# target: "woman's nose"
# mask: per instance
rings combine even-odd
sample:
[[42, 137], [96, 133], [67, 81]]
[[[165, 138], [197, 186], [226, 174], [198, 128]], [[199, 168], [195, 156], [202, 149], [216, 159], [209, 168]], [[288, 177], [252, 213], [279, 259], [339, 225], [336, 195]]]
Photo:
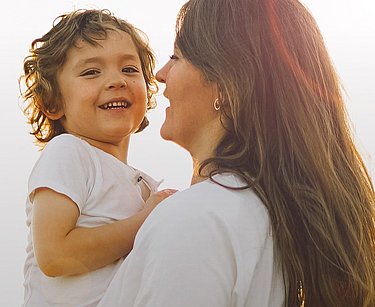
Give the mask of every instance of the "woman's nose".
[[166, 76], [168, 72], [169, 68], [168, 67], [168, 63], [167, 63], [159, 70], [158, 70], [155, 76], [157, 81], [161, 83], [165, 83], [166, 81]]

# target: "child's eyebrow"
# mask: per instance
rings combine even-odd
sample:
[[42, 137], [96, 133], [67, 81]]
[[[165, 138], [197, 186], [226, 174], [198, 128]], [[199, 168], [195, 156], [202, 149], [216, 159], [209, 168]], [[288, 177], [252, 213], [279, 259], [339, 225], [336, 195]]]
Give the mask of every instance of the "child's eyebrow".
[[[99, 56], [96, 56], [92, 57], [81, 59], [76, 63], [76, 66], [82, 66], [93, 63], [100, 63], [105, 61], [106, 59], [103, 57]], [[130, 54], [126, 53], [128, 54], [122, 54], [119, 56], [120, 60], [124, 60], [139, 61], [139, 57], [138, 54]]]
[[89, 58], [80, 59], [76, 64], [78, 66], [83, 66], [87, 64], [100, 62], [104, 60], [100, 57], [91, 57]]

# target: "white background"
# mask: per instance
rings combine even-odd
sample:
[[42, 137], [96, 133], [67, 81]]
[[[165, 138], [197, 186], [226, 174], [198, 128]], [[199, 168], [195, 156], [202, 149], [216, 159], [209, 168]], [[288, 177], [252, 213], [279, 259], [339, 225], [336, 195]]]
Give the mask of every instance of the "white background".
[[[49, 30], [55, 17], [76, 8], [108, 8], [117, 16], [128, 20], [146, 32], [158, 58], [157, 68], [161, 67], [173, 50], [174, 23], [177, 12], [185, 0], [173, 0], [155, 1], [151, 0], [93, 1], [75, 1], [22, 0], [3, 3], [1, 8], [0, 29], [1, 106], [0, 123], [1, 142], [0, 149], [0, 212], [0, 306], [21, 306], [23, 294], [23, 263], [25, 256], [26, 234], [24, 203], [28, 176], [39, 154], [32, 138], [28, 133], [30, 130], [20, 109], [18, 79], [22, 71], [22, 63], [32, 40], [40, 36]], [[318, 22], [335, 65], [346, 91], [347, 108], [352, 121], [356, 141], [373, 178], [375, 173], [374, 159], [375, 155], [375, 101], [375, 6], [373, 0], [304, 0]], [[159, 107], [149, 115], [151, 125], [143, 132], [133, 137], [129, 157], [129, 163], [141, 169], [158, 179], [165, 178], [162, 187], [171, 187], [181, 189], [188, 187], [191, 173], [191, 164], [188, 154], [175, 145], [161, 140], [159, 136], [159, 129], [164, 117], [164, 109], [168, 103], [162, 96], [163, 86], [157, 97]]]

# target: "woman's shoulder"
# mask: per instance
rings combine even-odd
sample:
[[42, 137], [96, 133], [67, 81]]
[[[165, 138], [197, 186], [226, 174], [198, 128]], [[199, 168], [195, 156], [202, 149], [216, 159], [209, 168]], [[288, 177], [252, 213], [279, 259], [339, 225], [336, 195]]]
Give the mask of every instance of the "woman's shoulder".
[[[140, 237], [150, 243], [158, 245], [155, 241], [166, 241], [165, 246], [183, 238], [188, 240], [199, 237], [201, 242], [208, 242], [220, 240], [229, 241], [238, 246], [245, 242], [260, 246], [264, 246], [271, 236], [271, 227], [268, 212], [264, 204], [251, 189], [236, 190], [224, 187], [210, 180], [206, 181], [196, 184], [185, 190], [177, 192], [160, 203], [153, 211], [143, 225]], [[221, 180], [220, 184], [227, 183], [233, 188], [243, 186], [243, 182], [236, 175], [221, 175], [214, 177], [215, 181]]]
[[163, 216], [161, 219], [171, 219], [186, 220], [188, 225], [189, 220], [200, 221], [204, 223], [215, 220], [216, 222], [229, 225], [234, 224], [238, 224], [242, 221], [247, 225], [251, 220], [258, 225], [269, 226], [269, 222], [268, 211], [263, 203], [253, 190], [249, 188], [240, 190], [235, 188], [243, 187], [244, 183], [238, 176], [231, 174], [215, 175], [214, 180], [206, 180], [196, 184], [185, 190], [176, 193], [163, 201], [154, 211]]
[[180, 196], [182, 200], [186, 199], [187, 203], [192, 201], [195, 203], [201, 204], [203, 203], [208, 206], [213, 206], [214, 208], [218, 208], [218, 206], [223, 206], [231, 210], [237, 206], [244, 206], [248, 207], [250, 202], [252, 207], [259, 207], [263, 208], [264, 206], [262, 202], [256, 194], [251, 188], [243, 188], [247, 184], [238, 176], [231, 173], [226, 173], [224, 174], [217, 174], [211, 179], [200, 182], [181, 192]]

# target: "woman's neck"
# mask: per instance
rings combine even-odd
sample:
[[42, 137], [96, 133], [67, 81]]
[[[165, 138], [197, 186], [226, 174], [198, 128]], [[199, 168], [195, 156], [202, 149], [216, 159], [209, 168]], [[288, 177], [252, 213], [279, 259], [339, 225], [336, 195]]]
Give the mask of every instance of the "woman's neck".
[[209, 177], [210, 172], [214, 170], [215, 168], [213, 164], [211, 163], [207, 165], [202, 169], [200, 169], [202, 162], [203, 161], [198, 160], [193, 158], [193, 172], [191, 181], [191, 185], [201, 182], [209, 178], [210, 176]]

